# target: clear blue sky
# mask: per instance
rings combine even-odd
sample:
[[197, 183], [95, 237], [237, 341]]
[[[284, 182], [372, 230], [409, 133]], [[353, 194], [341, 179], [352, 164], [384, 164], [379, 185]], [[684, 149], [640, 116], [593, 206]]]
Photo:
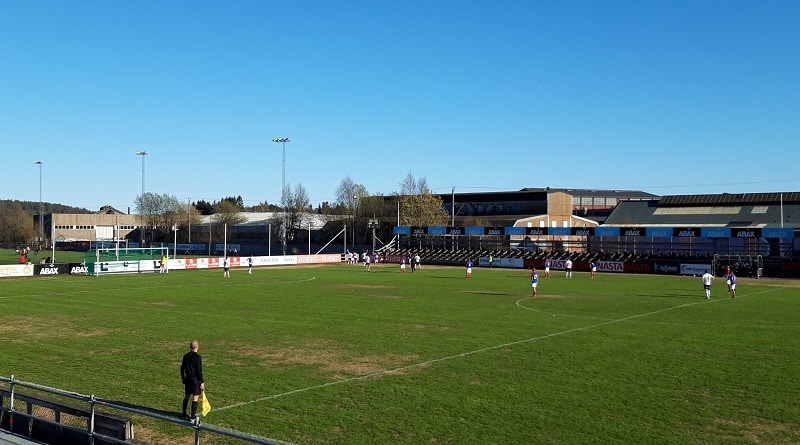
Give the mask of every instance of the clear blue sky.
[[142, 162], [133, 152], [146, 149], [145, 185], [148, 192], [212, 201], [240, 194], [247, 205], [279, 201], [283, 151], [272, 139], [287, 136], [286, 182], [304, 185], [313, 204], [335, 200], [334, 191], [346, 175], [374, 194], [396, 192], [408, 171], [440, 193], [509, 190], [531, 187], [633, 189], [658, 194], [800, 191], [800, 1], [605, 1], [428, 1], [0, 1], [0, 149], [3, 153], [0, 198], [39, 201], [39, 167], [32, 161], [43, 160], [43, 200], [96, 210], [106, 203], [125, 211], [142, 189]]

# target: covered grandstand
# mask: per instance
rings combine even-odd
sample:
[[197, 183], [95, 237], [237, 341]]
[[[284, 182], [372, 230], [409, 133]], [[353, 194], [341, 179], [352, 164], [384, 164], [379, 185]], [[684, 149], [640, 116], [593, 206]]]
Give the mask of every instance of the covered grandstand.
[[[590, 261], [624, 262], [632, 270], [657, 273], [662, 270], [678, 271], [674, 265], [688, 262], [702, 264], [735, 265], [743, 276], [758, 276], [761, 272], [770, 276], [800, 276], [800, 237], [800, 192], [766, 193], [668, 196], [660, 198], [619, 200], [601, 225], [588, 224], [588, 219], [562, 214], [558, 225], [542, 223], [558, 219], [549, 214], [520, 218], [502, 227], [485, 227], [412, 228], [393, 245], [393, 253], [398, 255], [419, 254], [430, 264], [461, 264], [469, 258], [520, 258], [525, 267], [541, 266], [545, 258], [572, 258], [577, 270], [587, 268]], [[516, 249], [512, 234], [525, 233], [525, 240], [534, 242], [535, 249]], [[541, 224], [530, 224], [531, 220]]]

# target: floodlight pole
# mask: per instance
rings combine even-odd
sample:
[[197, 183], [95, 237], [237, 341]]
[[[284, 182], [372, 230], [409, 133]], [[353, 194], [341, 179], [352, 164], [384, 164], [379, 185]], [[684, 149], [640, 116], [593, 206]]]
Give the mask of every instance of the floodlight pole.
[[141, 194], [144, 195], [145, 193], [145, 156], [149, 154], [148, 153], [147, 151], [137, 151], [133, 153], [138, 156], [141, 156], [142, 164], [142, 173], [141, 188], [142, 186]]
[[357, 198], [358, 199], [357, 195], [354, 194], [352, 198], [353, 198], [353, 220], [352, 235], [353, 235], [352, 244], [355, 251], [356, 241], [356, 217], [358, 202]]
[[[141, 157], [142, 163], [142, 171], [141, 188], [142, 186], [141, 195], [141, 199], [143, 199], [145, 192], [145, 158], [148, 152], [143, 150], [134, 152], [134, 154]], [[141, 243], [140, 247], [144, 247], [144, 222], [142, 219], [140, 227], [141, 239]]]
[[40, 160], [38, 160], [33, 163], [39, 166], [39, 219], [40, 235], [37, 250], [41, 250], [41, 244], [43, 240], [43, 215], [42, 192], [42, 166], [44, 162]]
[[[288, 196], [284, 196], [285, 190], [285, 177], [286, 155], [285, 144], [292, 141], [289, 137], [273, 138], [273, 142], [282, 144], [282, 183], [281, 196], [283, 200], [288, 200]], [[282, 233], [282, 239], [283, 255], [286, 255], [287, 235], [287, 224], [288, 202], [284, 202], [283, 226]]]
[[188, 239], [187, 243], [191, 244], [191, 197], [187, 197], [187, 215]]

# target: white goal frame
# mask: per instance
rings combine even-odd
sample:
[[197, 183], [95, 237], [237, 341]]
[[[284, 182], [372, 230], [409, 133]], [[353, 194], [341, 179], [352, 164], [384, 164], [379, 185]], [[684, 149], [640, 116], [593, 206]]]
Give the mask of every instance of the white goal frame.
[[[95, 258], [94, 275], [97, 276], [101, 275], [102, 267], [100, 267], [101, 262], [100, 257], [102, 253], [110, 254], [114, 253], [115, 261], [120, 261], [120, 253], [126, 254], [139, 252], [146, 253], [150, 255], [155, 252], [160, 252], [159, 259], [166, 257], [169, 258], [169, 247], [162, 246], [158, 246], [143, 248], [141, 247], [133, 248], [125, 246], [121, 248], [118, 243], [116, 247], [104, 248], [97, 248], [95, 254]], [[131, 261], [135, 261], [137, 262], [144, 260], [140, 258]]]

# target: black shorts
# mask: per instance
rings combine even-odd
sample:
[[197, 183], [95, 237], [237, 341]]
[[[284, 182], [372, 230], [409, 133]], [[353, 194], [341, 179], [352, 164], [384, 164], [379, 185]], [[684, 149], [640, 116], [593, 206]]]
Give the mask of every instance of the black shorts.
[[189, 382], [191, 383], [185, 383], [185, 390], [184, 394], [187, 395], [195, 395], [199, 396], [201, 394], [200, 383], [193, 383]]

